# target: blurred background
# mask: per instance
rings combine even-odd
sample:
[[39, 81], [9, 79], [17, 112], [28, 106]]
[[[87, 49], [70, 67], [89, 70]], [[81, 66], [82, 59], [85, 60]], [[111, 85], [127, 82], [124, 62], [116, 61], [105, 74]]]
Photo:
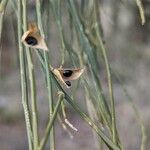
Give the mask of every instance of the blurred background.
[[[150, 146], [149, 137], [150, 139], [150, 99], [149, 101], [150, 95], [150, 0], [142, 0], [145, 12], [146, 21], [144, 25], [141, 25], [141, 21], [138, 8], [135, 1], [125, 0], [100, 0], [101, 14], [101, 21], [103, 29], [104, 37], [110, 64], [113, 69], [120, 74], [120, 77], [124, 84], [124, 85], [139, 111], [145, 126], [147, 135], [146, 148], [148, 150]], [[16, 21], [15, 13], [9, 3], [8, 4], [5, 14], [0, 49], [0, 150], [27, 150], [27, 141], [24, 117], [21, 100], [20, 87], [20, 78], [17, 42]], [[121, 86], [115, 78], [113, 80], [114, 86], [117, 120], [117, 124], [122, 142], [126, 150], [136, 150], [140, 149], [141, 137], [140, 127], [136, 120], [135, 113], [129, 102], [123, 92]], [[56, 122], [56, 140], [58, 143], [56, 147], [57, 150], [64, 150], [68, 149], [77, 150], [95, 150], [93, 142], [94, 141], [92, 131], [68, 105], [67, 114], [70, 121], [80, 131], [76, 132], [72, 132], [74, 138], [71, 140], [67, 133], [62, 129], [61, 125]], [[41, 135], [47, 120], [48, 112], [45, 89], [43, 87], [43, 80], [40, 68], [40, 66], [35, 57], [36, 70], [38, 101]], [[52, 65], [59, 68], [60, 60], [60, 48], [58, 45], [58, 41], [59, 41], [55, 24], [52, 23], [49, 31], [51, 36], [49, 40], [51, 41], [49, 46], [51, 51]], [[34, 5], [34, 1], [28, 1], [30, 21], [34, 20], [35, 14]], [[80, 91], [76, 93], [78, 96], [77, 101], [86, 112], [84, 97]], [[106, 73], [100, 71], [100, 74], [103, 80], [104, 86], [106, 86]], [[67, 24], [67, 19], [65, 12], [64, 12], [63, 16], [65, 20], [64, 29]], [[65, 65], [70, 67], [67, 61]]]

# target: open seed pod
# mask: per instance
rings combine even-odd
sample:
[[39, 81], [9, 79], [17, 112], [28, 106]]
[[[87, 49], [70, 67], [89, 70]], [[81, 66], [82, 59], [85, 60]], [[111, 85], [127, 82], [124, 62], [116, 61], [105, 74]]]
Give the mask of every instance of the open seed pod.
[[43, 38], [43, 37], [40, 36], [39, 31], [36, 25], [37, 24], [30, 24], [29, 27], [28, 31], [25, 32], [22, 37], [22, 42], [27, 46], [32, 48], [41, 49], [47, 51], [48, 51], [47, 45], [46, 44]]
[[82, 74], [84, 71], [84, 69], [78, 68], [74, 69], [66, 68], [65, 69], [61, 68], [54, 68], [56, 69], [52, 69], [52, 71], [55, 75], [59, 81], [65, 85], [66, 85], [67, 88], [70, 88], [71, 86], [71, 82], [70, 81], [78, 79]]

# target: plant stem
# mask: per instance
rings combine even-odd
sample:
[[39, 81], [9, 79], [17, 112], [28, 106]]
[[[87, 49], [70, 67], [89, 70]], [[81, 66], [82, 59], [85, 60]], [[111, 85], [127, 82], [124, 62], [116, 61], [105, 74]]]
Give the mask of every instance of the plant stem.
[[5, 10], [7, 3], [8, 0], [2, 0], [0, 4], [0, 43], [1, 41], [2, 32], [3, 26], [3, 21]]
[[101, 45], [102, 55], [103, 55], [106, 69], [108, 82], [109, 93], [111, 104], [111, 111], [112, 127], [112, 138], [114, 143], [117, 144], [117, 140], [116, 129], [116, 124], [115, 109], [115, 105], [113, 91], [112, 80], [111, 75], [110, 68], [106, 52], [106, 50], [102, 41], [101, 36], [97, 33], [98, 31], [96, 32], [99, 39], [100, 45]]
[[44, 147], [49, 136], [49, 132], [50, 132], [53, 126], [55, 120], [58, 112], [61, 105], [61, 103], [64, 99], [64, 95], [61, 91], [61, 93], [59, 93], [59, 98], [56, 104], [55, 108], [53, 112], [53, 114], [50, 120], [49, 121], [45, 131], [45, 133], [41, 142], [38, 150], [43, 150]]
[[[29, 77], [30, 85], [31, 95], [31, 99], [32, 115], [32, 124], [33, 136], [33, 140], [34, 150], [36, 150], [38, 146], [39, 139], [38, 134], [38, 113], [37, 109], [36, 96], [36, 86], [34, 72], [34, 68], [33, 66], [31, 53], [30, 49], [26, 47], [26, 52], [28, 65]], [[27, 13], [26, 11], [27, 7], [26, 9], [27, 1], [25, 0], [22, 1], [23, 9], [23, 29], [25, 33], [27, 30]]]
[[1, 38], [2, 36], [2, 31], [3, 27], [4, 13], [6, 11], [2, 11], [4, 12], [1, 12], [0, 17], [0, 78], [1, 76], [1, 66], [2, 68], [1, 64], [2, 52], [2, 42], [1, 44], [2, 40]]
[[17, 0], [18, 4], [18, 11], [17, 15], [18, 19], [18, 36], [19, 52], [20, 67], [21, 83], [22, 99], [22, 103], [24, 111], [26, 125], [27, 133], [28, 140], [29, 150], [32, 150], [32, 133], [31, 126], [30, 115], [28, 101], [28, 94], [27, 81], [25, 65], [25, 56], [23, 51], [23, 47], [21, 42], [22, 30], [22, 13], [21, 0]]
[[62, 49], [61, 53], [61, 57], [62, 61], [61, 62], [61, 66], [63, 66], [65, 62], [65, 56], [66, 48], [64, 39], [63, 30], [62, 23], [61, 14], [61, 10], [60, 6], [61, 4], [61, 0], [49, 0], [51, 5], [52, 9], [56, 22], [59, 33], [59, 37], [61, 42], [61, 49]]
[[96, 22], [95, 20], [95, 24], [94, 28], [96, 32], [96, 35], [98, 39], [98, 44], [99, 44], [98, 46], [102, 53], [102, 57], [103, 56], [106, 69], [107, 77], [108, 82], [109, 94], [111, 105], [111, 115], [112, 131], [112, 138], [114, 143], [117, 144], [117, 139], [116, 124], [115, 109], [115, 105], [114, 98], [113, 89], [112, 80], [110, 68], [109, 64], [106, 50], [102, 40], [100, 29], [97, 21], [98, 19], [98, 17], [96, 11], [96, 3], [94, 3], [94, 13], [95, 17], [94, 15]]
[[2, 0], [0, 3], [0, 13], [4, 11], [6, 7], [8, 0]]
[[[50, 119], [53, 113], [53, 105], [52, 90], [52, 84], [51, 77], [49, 71], [50, 73], [49, 63], [48, 52], [44, 51], [44, 61], [45, 59], [44, 63], [46, 71], [46, 79], [48, 94], [49, 107], [50, 117]], [[38, 25], [40, 32], [43, 37], [44, 39], [45, 37], [45, 36], [42, 23], [41, 7], [40, 1], [38, 0], [36, 0], [36, 7], [37, 17]], [[54, 126], [52, 126], [52, 129], [50, 131], [50, 150], [55, 150], [55, 139]]]
[[144, 25], [145, 23], [145, 17], [143, 5], [141, 0], [136, 0], [136, 3], [138, 7], [141, 19], [141, 24]]

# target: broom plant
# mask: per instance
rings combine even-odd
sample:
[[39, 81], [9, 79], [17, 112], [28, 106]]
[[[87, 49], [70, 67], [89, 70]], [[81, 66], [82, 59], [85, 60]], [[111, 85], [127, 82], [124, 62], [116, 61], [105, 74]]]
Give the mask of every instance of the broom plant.
[[[98, 144], [98, 148], [105, 149], [105, 147], [112, 150], [122, 150], [123, 148], [117, 128], [116, 121], [115, 102], [113, 89], [112, 74], [107, 54], [106, 48], [103, 41], [104, 41], [102, 26], [101, 27], [100, 9], [98, 0], [84, 0], [80, 1], [68, 0], [35, 0], [34, 10], [36, 14], [34, 21], [37, 27], [39, 36], [32, 37], [32, 41], [28, 41], [33, 46], [24, 45], [22, 38], [23, 34], [29, 31], [28, 27], [29, 23], [28, 2], [27, 0], [17, 0], [10, 3], [14, 6], [12, 7], [15, 12], [17, 19], [19, 57], [20, 63], [20, 71], [22, 102], [24, 113], [27, 133], [29, 150], [41, 150], [45, 149], [46, 143], [50, 144], [49, 150], [55, 150], [56, 141], [55, 140], [55, 119], [60, 118], [63, 122], [63, 118], [67, 120], [65, 109], [65, 101], [68, 102], [78, 115], [92, 128]], [[58, 74], [60, 70], [69, 61], [73, 68], [86, 68], [84, 73], [81, 76], [78, 82], [80, 84], [76, 87], [82, 86], [87, 106], [88, 114], [85, 113], [76, 101], [75, 94], [78, 88], [70, 88], [71, 95], [69, 95], [64, 84], [71, 86], [71, 81], [66, 81], [62, 78], [64, 85], [60, 80], [61, 74], [56, 75], [52, 66], [53, 59], [50, 54], [54, 51], [49, 46], [45, 50], [34, 48], [34, 44], [37, 42], [35, 37], [38, 37], [45, 42], [45, 46], [50, 45], [53, 41], [48, 44], [50, 38], [49, 31], [52, 29], [48, 27], [53, 19], [56, 28], [59, 41], [57, 43], [60, 47], [60, 55], [61, 57], [60, 66], [58, 70]], [[39, 135], [39, 115], [37, 99], [37, 89], [35, 73], [36, 66], [33, 58], [37, 59], [41, 63], [41, 68], [47, 89], [47, 96], [48, 94], [47, 102], [49, 106], [49, 116], [47, 126], [43, 132], [44, 134], [42, 138]], [[102, 65], [105, 70], [107, 76], [108, 90], [108, 94], [104, 94], [103, 85], [100, 76], [100, 69]], [[0, 13], [4, 12], [7, 4], [7, 0], [2, 0], [0, 4]], [[145, 22], [143, 10], [139, 1], [136, 1], [141, 14], [142, 24]], [[1, 26], [0, 31], [0, 41], [1, 39], [1, 35], [3, 19], [3, 14], [1, 14], [0, 22]], [[64, 27], [64, 14], [68, 19], [67, 27]], [[60, 111], [62, 110], [63, 117], [61, 119]], [[143, 141], [140, 149], [144, 149]], [[73, 125], [67, 123], [74, 129]], [[70, 33], [65, 32], [66, 28]], [[58, 93], [56, 98], [55, 92]], [[142, 124], [142, 131], [144, 128]], [[64, 12], [68, 12], [65, 15]]]

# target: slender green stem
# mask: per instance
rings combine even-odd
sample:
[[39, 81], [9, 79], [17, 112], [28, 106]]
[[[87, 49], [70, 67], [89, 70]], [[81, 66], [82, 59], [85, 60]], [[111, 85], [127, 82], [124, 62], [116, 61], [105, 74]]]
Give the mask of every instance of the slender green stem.
[[[94, 107], [93, 100], [92, 102], [93, 97], [91, 97], [90, 90], [86, 85], [84, 89], [85, 90], [86, 100], [86, 104], [89, 116], [95, 121], [98, 122], [99, 120], [96, 110]], [[94, 141], [96, 149], [97, 149], [101, 148], [99, 149], [102, 150], [104, 149], [100, 146], [104, 143], [101, 142], [103, 142], [101, 138], [100, 139], [94, 131], [93, 129], [93, 133]]]
[[61, 57], [62, 61], [61, 62], [61, 66], [63, 66], [65, 62], [65, 56], [66, 48], [64, 40], [63, 28], [62, 25], [61, 14], [61, 10], [60, 6], [61, 4], [61, 0], [49, 0], [51, 5], [52, 9], [56, 22], [59, 32], [59, 36], [61, 43], [61, 49], [62, 49], [61, 53]]
[[24, 112], [26, 125], [27, 133], [29, 148], [29, 150], [32, 150], [32, 132], [30, 119], [30, 115], [28, 101], [28, 96], [27, 81], [25, 65], [25, 56], [23, 51], [23, 47], [21, 42], [22, 30], [22, 13], [21, 0], [17, 0], [18, 4], [18, 14], [17, 12], [18, 16], [18, 37], [19, 51], [20, 67], [21, 83], [22, 99], [22, 101]]
[[[31, 100], [32, 116], [32, 124], [33, 136], [33, 140], [34, 150], [36, 150], [36, 149], [38, 146], [39, 139], [38, 134], [38, 114], [36, 100], [36, 86], [34, 72], [34, 68], [33, 66], [31, 53], [30, 49], [26, 47], [26, 51], [28, 66], [29, 76], [30, 86], [31, 96]], [[26, 9], [27, 1], [25, 0], [22, 1], [23, 9], [23, 29], [25, 33], [27, 30], [27, 13], [26, 11], [27, 7]]]
[[103, 55], [106, 68], [107, 76], [108, 81], [109, 93], [111, 104], [111, 115], [112, 119], [111, 117], [112, 121], [112, 135], [113, 141], [116, 145], [117, 141], [116, 128], [116, 124], [115, 109], [115, 105], [113, 91], [112, 80], [111, 75], [110, 68], [107, 56], [105, 47], [104, 46], [103, 42], [100, 35], [98, 33], [97, 35], [99, 39], [100, 45], [101, 45], [102, 55]]
[[59, 94], [59, 98], [56, 104], [55, 108], [53, 112], [53, 116], [52, 114], [51, 118], [48, 123], [46, 128], [45, 133], [41, 142], [38, 150], [43, 150], [44, 147], [46, 143], [49, 136], [49, 132], [50, 132], [53, 126], [55, 120], [57, 116], [59, 109], [61, 105], [61, 103], [64, 99], [64, 95], [61, 91]]
[[0, 72], [1, 70], [1, 47], [2, 49], [1, 40], [2, 35], [3, 23], [5, 10], [8, 0], [2, 0], [0, 4], [0, 46], [1, 44], [0, 49]]
[[2, 33], [3, 25], [4, 15], [5, 11], [4, 11], [0, 13], [0, 78], [1, 76], [1, 60], [2, 56], [1, 58], [2, 54], [2, 46], [1, 41], [2, 43], [1, 37], [2, 39]]
[[8, 0], [1, 0], [0, 5], [0, 13], [4, 11], [6, 7]]
[[106, 50], [103, 43], [100, 33], [100, 31], [97, 20], [98, 20], [97, 14], [96, 11], [96, 3], [94, 3], [94, 13], [95, 17], [94, 15], [96, 21], [95, 24], [94, 29], [95, 27], [96, 34], [99, 42], [98, 42], [100, 46], [99, 45], [101, 52], [102, 50], [102, 56], [103, 56], [106, 69], [107, 76], [108, 82], [109, 93], [111, 104], [111, 113], [112, 129], [112, 138], [114, 143], [117, 144], [117, 140], [116, 125], [115, 109], [114, 95], [113, 92], [113, 88], [111, 74], [110, 68], [107, 56]]
[[[106, 123], [109, 130], [110, 132], [110, 127], [106, 120], [107, 120], [105, 116], [104, 117], [103, 113], [100, 113], [100, 118], [99, 116], [98, 118], [98, 111], [94, 110], [93, 100], [93, 97], [91, 101], [90, 95], [91, 96], [89, 93], [90, 89], [87, 83], [86, 82], [87, 79], [84, 79], [84, 87], [86, 98], [87, 109], [90, 116], [93, 120], [97, 120], [98, 121], [104, 122]], [[90, 68], [92, 76], [96, 82], [96, 90], [97, 88], [100, 90], [95, 93], [97, 93], [99, 98], [101, 98], [102, 97], [99, 91], [101, 91], [102, 91], [101, 86], [98, 80], [97, 81], [97, 77], [94, 74], [91, 68], [90, 66]], [[98, 148], [99, 146], [101, 150], [103, 149], [103, 140], [101, 138], [97, 137], [97, 136], [93, 130], [93, 135], [95, 140], [95, 144]], [[84, 64], [82, 56], [81, 51], [79, 51], [78, 54], [80, 64], [83, 68], [84, 65], [82, 64]], [[101, 107], [102, 103], [99, 105], [101, 109], [100, 112], [101, 112], [102, 109], [103, 111], [103, 107]], [[92, 107], [93, 109], [91, 109]], [[104, 110], [103, 112], [105, 112]], [[102, 120], [103, 117], [103, 121]], [[98, 85], [100, 86], [97, 86]]]
[[4, 11], [0, 13], [0, 43], [1, 41], [2, 31], [3, 27], [3, 23], [4, 13], [6, 11]]
[[62, 114], [65, 120], [67, 118], [65, 110], [65, 105], [63, 100], [61, 104]]
[[141, 19], [141, 24], [144, 25], [145, 23], [145, 17], [143, 5], [141, 0], [136, 0], [136, 3], [138, 7]]
[[[52, 90], [52, 86], [51, 77], [49, 73], [50, 72], [49, 63], [48, 52], [45, 52], [44, 50], [44, 59], [45, 59], [44, 63], [46, 71], [46, 80], [48, 92], [49, 109], [50, 113], [50, 118], [51, 118], [53, 111], [53, 105]], [[38, 25], [40, 32], [43, 37], [44, 38], [45, 38], [45, 34], [44, 33], [42, 21], [41, 8], [40, 0], [36, 0], [36, 7], [37, 17]], [[50, 150], [55, 150], [55, 139], [54, 126], [52, 126], [52, 129], [50, 131]]]

